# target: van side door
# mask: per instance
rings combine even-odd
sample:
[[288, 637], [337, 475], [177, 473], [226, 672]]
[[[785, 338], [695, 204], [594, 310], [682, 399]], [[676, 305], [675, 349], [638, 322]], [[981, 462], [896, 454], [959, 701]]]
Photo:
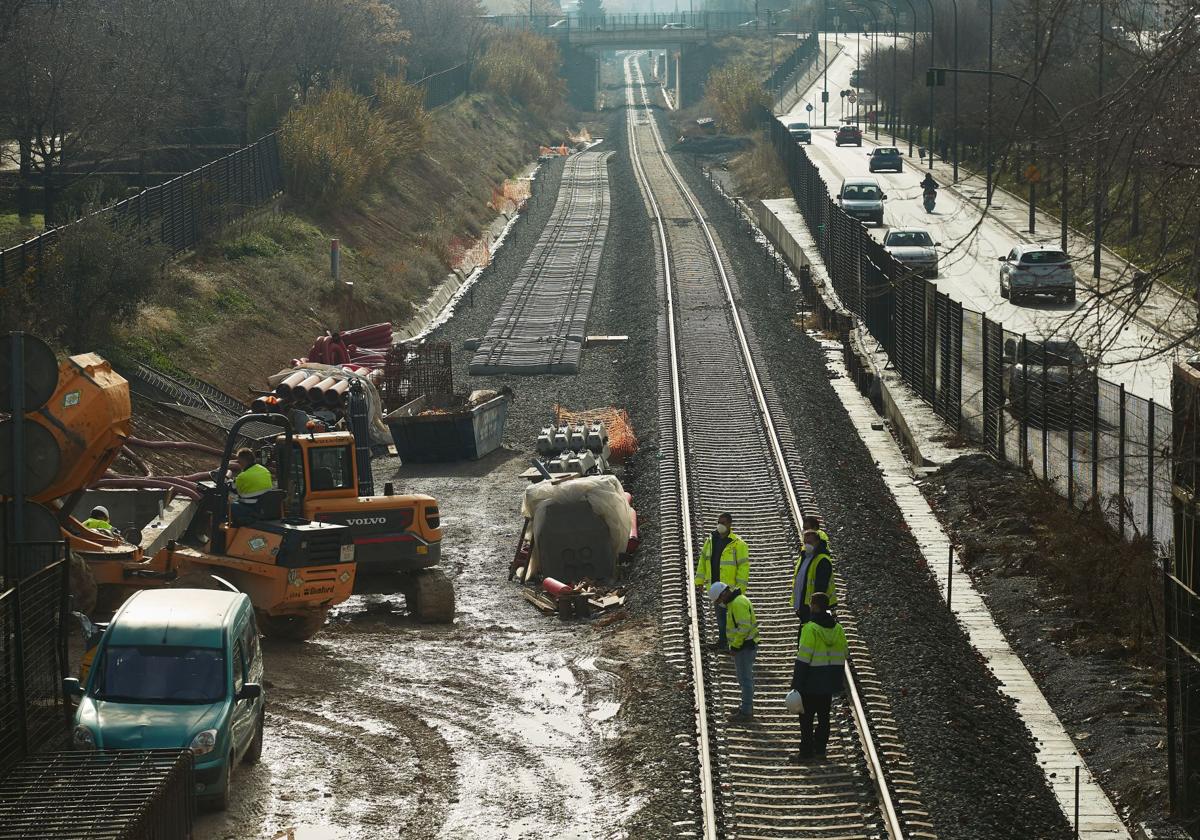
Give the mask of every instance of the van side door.
[[256, 706], [253, 700], [237, 699], [244, 685], [248, 681], [246, 677], [246, 663], [240, 631], [234, 644], [232, 656], [233, 686], [234, 699], [230, 725], [231, 731], [231, 745], [236, 759], [240, 758], [248, 746], [253, 735]]

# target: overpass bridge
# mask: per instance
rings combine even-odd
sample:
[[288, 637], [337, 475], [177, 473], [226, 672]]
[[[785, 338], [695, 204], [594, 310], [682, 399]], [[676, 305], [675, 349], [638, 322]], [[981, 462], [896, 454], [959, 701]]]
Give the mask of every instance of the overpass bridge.
[[[760, 18], [749, 12], [693, 12], [662, 14], [647, 13], [611, 14], [596, 17], [555, 15], [491, 15], [480, 18], [484, 23], [504, 29], [527, 30], [558, 40], [569, 80], [579, 71], [579, 64], [589, 64], [594, 88], [599, 85], [597, 52], [605, 50], [653, 50], [666, 52], [666, 84], [674, 93], [674, 102], [681, 104], [699, 90], [698, 77], [705, 74], [691, 60], [697, 47], [719, 37], [733, 35], [764, 38], [781, 37], [795, 41], [806, 36], [796, 33], [794, 22], [786, 19], [787, 32], [781, 30], [780, 25], [785, 23], [785, 16], [772, 10], [763, 9]], [[573, 91], [573, 99], [578, 106], [585, 107], [585, 99], [594, 92]], [[692, 83], [684, 85], [685, 76]]]

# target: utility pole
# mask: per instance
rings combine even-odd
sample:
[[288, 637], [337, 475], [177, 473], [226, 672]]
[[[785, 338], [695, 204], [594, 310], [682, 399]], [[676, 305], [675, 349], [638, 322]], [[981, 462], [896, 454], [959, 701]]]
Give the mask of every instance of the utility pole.
[[[1103, 174], [1105, 137], [1101, 136], [1096, 143], [1094, 216], [1093, 235], [1093, 277], [1098, 280], [1101, 274], [1101, 254], [1105, 188]], [[1097, 98], [1098, 108], [1103, 109], [1102, 101], [1104, 96], [1105, 18], [1104, 1], [1098, 2], [1099, 22], [1099, 47], [1097, 81]]]
[[992, 152], [993, 110], [993, 83], [994, 57], [994, 0], [988, 0], [988, 72], [986, 110], [985, 150], [986, 164], [985, 207], [991, 207], [994, 185], [994, 162]]
[[828, 67], [829, 63], [828, 46], [828, 13], [829, 9], [827, 0], [822, 0], [823, 6], [822, 20], [825, 37], [824, 62], [822, 103], [823, 105], [823, 125], [828, 127]]
[[[928, 169], [933, 170], [934, 136], [934, 92], [932, 84], [929, 89], [929, 134], [927, 150]], [[935, 13], [933, 0], [927, 0], [930, 10], [930, 67], [935, 64]]]

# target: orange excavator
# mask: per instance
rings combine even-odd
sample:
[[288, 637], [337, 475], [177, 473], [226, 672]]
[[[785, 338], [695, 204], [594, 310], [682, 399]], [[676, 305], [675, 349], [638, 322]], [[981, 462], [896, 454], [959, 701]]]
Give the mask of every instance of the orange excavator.
[[[117, 605], [135, 589], [164, 586], [208, 588], [225, 582], [250, 596], [264, 634], [306, 640], [320, 630], [331, 607], [345, 600], [352, 592], [356, 569], [351, 529], [343, 525], [306, 520], [300, 509], [289, 509], [293, 431], [289, 419], [280, 414], [251, 414], [240, 417], [229, 432], [223, 459], [211, 482], [201, 484], [201, 504], [210, 514], [191, 526], [189, 544], [172, 541], [151, 556], [120, 537], [87, 529], [70, 514], [86, 488], [103, 478], [131, 434], [131, 407], [128, 382], [97, 354], [81, 354], [59, 363], [57, 390], [42, 407], [26, 415], [24, 430], [27, 475], [41, 475], [26, 496], [54, 512], [73, 560], [72, 589], [88, 589], [92, 580], [103, 604]], [[240, 428], [251, 421], [279, 426], [284, 443], [278, 477], [281, 486], [259, 497], [259, 518], [248, 524], [234, 524], [230, 517], [228, 467]], [[80, 558], [91, 581], [79, 582]]]

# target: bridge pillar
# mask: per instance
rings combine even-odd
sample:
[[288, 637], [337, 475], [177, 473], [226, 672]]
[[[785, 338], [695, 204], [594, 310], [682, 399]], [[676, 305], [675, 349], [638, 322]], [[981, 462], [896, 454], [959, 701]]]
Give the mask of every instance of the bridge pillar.
[[678, 57], [677, 84], [677, 104], [681, 107], [700, 101], [703, 96], [703, 82], [707, 78], [711, 63], [710, 51], [703, 45], [689, 45], [680, 49]]
[[677, 108], [684, 108], [683, 62], [684, 48], [681, 46], [678, 52], [674, 53], [672, 57], [675, 68], [673, 75], [674, 79], [674, 83], [672, 87], [672, 95]]
[[597, 107], [598, 95], [600, 88], [600, 64], [598, 56], [586, 49], [565, 47], [562, 52], [562, 72], [567, 82], [567, 99], [572, 106], [583, 111], [594, 111]]

